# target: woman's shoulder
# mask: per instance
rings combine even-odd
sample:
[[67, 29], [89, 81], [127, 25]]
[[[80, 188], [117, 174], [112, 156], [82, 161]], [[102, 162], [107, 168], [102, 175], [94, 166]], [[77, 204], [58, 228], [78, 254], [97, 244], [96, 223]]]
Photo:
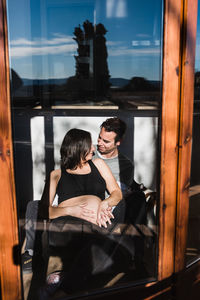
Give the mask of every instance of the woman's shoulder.
[[107, 166], [103, 159], [99, 158], [96, 158], [91, 161], [95, 164], [95, 165], [97, 168]]
[[103, 159], [99, 158], [95, 159], [94, 158], [93, 162], [96, 167], [101, 175], [103, 178], [104, 176], [104, 179], [109, 177], [112, 173], [109, 167]]
[[50, 175], [51, 179], [59, 179], [61, 176], [61, 169], [57, 169], [52, 171], [51, 171]]
[[93, 158], [92, 161], [94, 164], [97, 164], [102, 162], [104, 160], [100, 158]]

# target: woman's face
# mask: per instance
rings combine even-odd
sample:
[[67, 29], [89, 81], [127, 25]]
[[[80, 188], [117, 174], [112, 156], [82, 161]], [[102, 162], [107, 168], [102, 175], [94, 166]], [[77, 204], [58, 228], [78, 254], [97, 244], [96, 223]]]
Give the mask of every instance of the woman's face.
[[95, 148], [93, 144], [91, 144], [91, 147], [87, 155], [86, 156], [85, 160], [87, 163], [87, 161], [92, 159], [94, 151], [95, 151]]

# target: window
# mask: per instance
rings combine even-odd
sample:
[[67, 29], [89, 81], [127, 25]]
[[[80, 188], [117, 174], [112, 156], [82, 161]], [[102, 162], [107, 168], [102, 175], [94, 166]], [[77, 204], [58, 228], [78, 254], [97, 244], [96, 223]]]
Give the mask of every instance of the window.
[[13, 107], [45, 107], [63, 105], [93, 105], [124, 109], [158, 109], [160, 104], [161, 81], [162, 25], [161, 19], [162, 13], [162, 1], [149, 1], [139, 2], [127, 0], [107, 0], [99, 1], [95, 0], [73, 1], [20, 1], [20, 4], [12, 0], [8, 2], [9, 30], [11, 65], [12, 101]]
[[[82, 253], [77, 250], [76, 243], [67, 248], [69, 264], [75, 260], [74, 267], [70, 264], [70, 273], [68, 273], [67, 262], [61, 262], [67, 278], [77, 280], [75, 288], [71, 284], [71, 291], [62, 287], [57, 291], [75, 296], [93, 292], [97, 290], [110, 288], [155, 280], [157, 275], [157, 201], [156, 194], [159, 180], [158, 171], [160, 133], [159, 129], [160, 119], [162, 75], [162, 1], [102, 0], [48, 0], [44, 1], [34, 0], [17, 2], [12, 0], [7, 1], [11, 79], [11, 100], [17, 201], [22, 255], [26, 249], [28, 228], [33, 226], [36, 236], [33, 251], [32, 272], [27, 274], [22, 270], [25, 297], [35, 292], [32, 287], [36, 286], [36, 293], [46, 283], [47, 274], [57, 270], [51, 266], [61, 261], [56, 262], [56, 257], [45, 250], [48, 246], [48, 229], [49, 223], [44, 217], [37, 222], [26, 218], [27, 204], [41, 199], [46, 178], [52, 170], [59, 167], [59, 150], [63, 137], [68, 130], [75, 127], [90, 131], [96, 145], [101, 123], [107, 118], [117, 116], [126, 122], [127, 126], [126, 136], [120, 146], [120, 151], [134, 163], [134, 178], [139, 184], [144, 185], [147, 189], [144, 205], [138, 213], [137, 217], [145, 211], [145, 221], [138, 219], [131, 224], [121, 224], [114, 234], [117, 241], [113, 251], [107, 252], [101, 247], [87, 248], [89, 244], [84, 244]], [[90, 263], [96, 264], [101, 259], [101, 265], [91, 265], [96, 268], [93, 274], [86, 264], [86, 258], [90, 258]], [[80, 269], [80, 262], [85, 263]]]

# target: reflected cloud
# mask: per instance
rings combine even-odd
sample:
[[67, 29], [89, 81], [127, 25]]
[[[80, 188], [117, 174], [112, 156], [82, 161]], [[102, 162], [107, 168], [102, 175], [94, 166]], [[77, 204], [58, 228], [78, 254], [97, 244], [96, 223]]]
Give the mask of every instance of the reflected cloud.
[[[58, 34], [54, 34], [54, 38], [50, 39], [41, 39], [29, 40], [24, 38], [12, 40], [10, 44], [11, 45], [10, 52], [11, 56], [17, 58], [30, 56], [51, 55], [59, 54], [70, 55], [74, 55], [74, 53], [77, 49], [77, 45], [74, 41], [72, 36], [67, 36]], [[132, 46], [137, 47], [137, 49], [129, 48], [123, 45], [124, 41], [107, 41], [106, 44], [108, 47], [108, 52], [109, 56], [113, 56], [140, 55], [140, 56], [145, 55], [155, 55], [160, 54], [160, 48], [154, 47], [160, 45], [160, 41], [154, 41], [154, 44], [152, 45], [151, 41], [147, 40], [140, 41], [134, 40], [132, 42]], [[148, 48], [142, 48], [138, 46], [148, 46]]]
[[39, 39], [29, 40], [24, 38], [20, 38], [15, 40], [11, 40], [10, 43], [11, 46], [17, 46], [28, 45], [32, 46], [43, 45], [55, 45], [65, 43], [72, 43], [72, 38], [74, 37], [70, 36], [62, 35], [58, 33], [56, 33], [52, 35], [56, 36], [55, 37], [51, 39], [37, 38]]
[[151, 35], [147, 34], [144, 34], [140, 33], [135, 35], [137, 36], [135, 37], [147, 39], [151, 38]]
[[132, 46], [138, 48], [130, 48], [126, 46], [125, 46], [123, 41], [107, 41], [106, 43], [108, 51], [108, 55], [111, 56], [124, 56], [129, 55], [136, 56], [141, 55], [139, 56], [148, 55], [160, 55], [160, 46], [159, 48], [157, 47], [161, 45], [160, 44], [160, 40], [156, 40], [152, 41], [148, 40], [133, 40], [131, 43]]
[[109, 46], [118, 46], [123, 44], [125, 42], [121, 41], [106, 41], [106, 45]]
[[11, 48], [11, 52], [10, 50], [11, 57], [16, 57], [14, 58], [29, 56], [33, 56], [57, 54], [61, 54], [62, 53], [66, 55], [69, 54], [73, 55], [74, 51], [76, 51], [77, 46], [74, 44], [70, 44], [72, 45], [63, 45], [55, 46], [37, 47], [15, 47]]
[[119, 47], [117, 48], [108, 48], [108, 52], [109, 56], [124, 56], [128, 55], [135, 56], [158, 55], [160, 55], [160, 48], [150, 47], [152, 48], [138, 48], [136, 49], [124, 47]]
[[133, 40], [132, 42], [132, 46], [152, 46], [150, 45], [156, 46], [160, 46], [160, 40], [155, 40], [152, 42], [149, 40]]
[[150, 46], [151, 44], [152, 43], [148, 40], [143, 40], [145, 41], [141, 41], [141, 45], [144, 46]]
[[71, 36], [67, 36], [56, 34], [54, 34], [55, 37], [51, 39], [36, 39], [32, 41], [32, 40], [25, 39], [23, 38], [11, 41], [10, 45], [11, 45], [10, 53], [12, 57], [19, 58], [19, 57], [34, 56], [43, 55], [60, 54], [62, 53], [66, 55], [73, 55], [77, 48], [76, 44], [73, 40]]
[[123, 18], [127, 16], [127, 11], [126, 0], [107, 0], [106, 3], [106, 14], [107, 18], [115, 17], [118, 18]]

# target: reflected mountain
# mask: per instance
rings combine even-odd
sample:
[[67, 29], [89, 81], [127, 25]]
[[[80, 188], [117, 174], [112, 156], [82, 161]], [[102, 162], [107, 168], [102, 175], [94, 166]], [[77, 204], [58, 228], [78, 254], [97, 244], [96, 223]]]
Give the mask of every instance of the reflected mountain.
[[66, 84], [67, 79], [66, 78], [54, 79], [29, 79], [23, 78], [22, 81], [23, 81], [23, 85], [25, 86], [40, 85], [38, 86], [47, 85], [59, 85], [57, 86], [61, 85]]
[[[132, 77], [126, 84], [125, 81], [117, 81], [114, 79], [115, 84], [117, 82], [119, 86], [111, 86], [111, 93], [112, 101], [116, 104], [121, 108], [130, 110], [135, 109], [158, 109], [160, 105], [161, 99], [161, 81], [150, 81], [142, 77]], [[120, 82], [123, 82], [123, 85], [120, 86]]]
[[[80, 80], [75, 77], [52, 79], [34, 79], [20, 78], [19, 76], [13, 75], [11, 84], [12, 96], [12, 103], [14, 107], [33, 107], [39, 105], [46, 107], [53, 105], [89, 105], [87, 104], [96, 105], [117, 105], [121, 108], [126, 109], [133, 109], [142, 105], [147, 106], [151, 105], [155, 106], [159, 103], [160, 93], [160, 87], [161, 83], [158, 81], [149, 81], [140, 77], [134, 77], [130, 80], [123, 78], [109, 78], [109, 89], [107, 95], [99, 96], [93, 95], [93, 93], [89, 94], [88, 90], [92, 90], [93, 85], [93, 81], [85, 79]], [[77, 89], [77, 95], [74, 91]], [[16, 74], [13, 71], [12, 74]]]

